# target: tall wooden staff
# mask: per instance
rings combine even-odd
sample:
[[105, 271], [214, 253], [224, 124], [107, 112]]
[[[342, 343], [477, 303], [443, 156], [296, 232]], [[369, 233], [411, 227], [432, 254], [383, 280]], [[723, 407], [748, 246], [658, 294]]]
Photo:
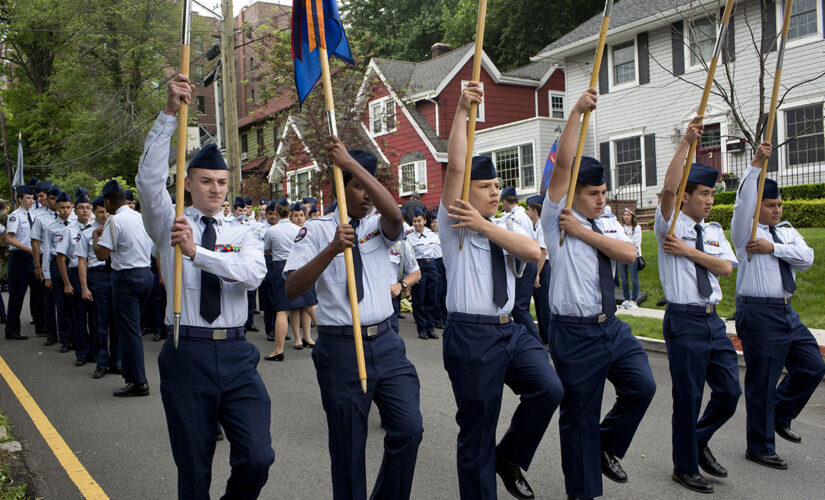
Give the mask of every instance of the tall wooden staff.
[[[184, 207], [184, 185], [186, 154], [188, 106], [185, 102], [181, 102], [178, 114], [178, 127], [176, 173], [176, 217], [183, 217]], [[173, 312], [173, 337], [174, 347], [178, 348], [182, 297], [182, 248], [178, 243], [175, 248], [174, 273]], [[190, 40], [191, 0], [182, 0], [183, 5], [181, 37], [181, 51], [180, 74], [188, 77], [190, 61]]]
[[[469, 193], [476, 122], [478, 103], [472, 102], [470, 107], [469, 114], [467, 148], [465, 163], [464, 179], [462, 189], [462, 200], [467, 202], [469, 198]], [[487, 0], [480, 0], [479, 5], [477, 19], [477, 26], [472, 74], [472, 82], [479, 82], [483, 47], [483, 42], [486, 18]], [[465, 228], [461, 228], [459, 243], [459, 251], [463, 248], [465, 232]]]
[[[734, 2], [736, 0], [727, 0], [715, 46], [713, 56], [709, 66], [705, 84], [698, 111], [698, 115], [704, 115], [712, 88], [716, 70], [726, 36]], [[699, 141], [697, 140], [692, 143], [687, 154], [679, 187], [677, 193], [676, 202], [672, 219], [668, 234], [673, 235], [676, 223], [681, 210], [681, 204], [686, 188], [690, 171]]]
[[[765, 131], [765, 141], [770, 141], [772, 136], [775, 123], [775, 118], [779, 95], [782, 69], [793, 0], [787, 0], [784, 9], [784, 14], [783, 27], [780, 35], [778, 39], [778, 50], [772, 95], [769, 113]], [[757, 200], [752, 223], [751, 240], [756, 239], [757, 225], [759, 220], [768, 163], [768, 159], [764, 159], [760, 174], [757, 193]], [[750, 261], [753, 255], [749, 253], [748, 260]]]
[[[588, 88], [595, 88], [598, 83], [600, 68], [606, 42], [606, 37], [613, 6], [613, 0], [607, 0], [604, 8], [600, 31], [589, 86]], [[572, 168], [566, 203], [566, 208], [570, 209], [574, 200], [576, 184], [587, 133], [591, 111], [589, 108], [585, 113], [583, 117], [579, 135], [576, 154]], [[559, 245], [561, 246], [565, 238], [566, 232], [562, 231], [560, 235]]]

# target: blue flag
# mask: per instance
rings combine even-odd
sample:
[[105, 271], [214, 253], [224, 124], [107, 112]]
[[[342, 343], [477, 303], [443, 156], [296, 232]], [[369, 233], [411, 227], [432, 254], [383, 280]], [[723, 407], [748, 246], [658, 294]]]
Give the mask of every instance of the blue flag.
[[335, 0], [293, 0], [291, 32], [291, 42], [294, 66], [294, 77], [299, 100], [299, 110], [308, 95], [318, 82], [322, 74], [320, 55], [320, 47], [326, 48], [330, 57], [335, 56], [350, 64], [354, 63]]
[[557, 150], [558, 146], [558, 139], [556, 139], [551, 148], [546, 161], [541, 181], [540, 190], [541, 196], [544, 196], [549, 185], [552, 173], [556, 159]]

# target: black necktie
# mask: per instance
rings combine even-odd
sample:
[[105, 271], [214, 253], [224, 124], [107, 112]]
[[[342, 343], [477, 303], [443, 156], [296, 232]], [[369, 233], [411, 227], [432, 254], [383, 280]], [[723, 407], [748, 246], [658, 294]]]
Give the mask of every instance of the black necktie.
[[363, 266], [358, 241], [357, 229], [361, 223], [360, 219], [353, 218], [350, 223], [355, 233], [353, 240], [354, 240], [354, 245], [352, 250], [354, 274], [355, 279], [357, 299], [359, 303], [363, 300], [364, 295], [363, 282]]
[[64, 226], [68, 226], [68, 224], [69, 224], [67, 220], [64, 220], [63, 222]]
[[[712, 289], [709, 278], [707, 269], [695, 262], [695, 267], [698, 290], [701, 295], [706, 298], [709, 298], [712, 293]], [[696, 232], [696, 241], [695, 248], [701, 252], [704, 252], [703, 241], [703, 229], [701, 224], [696, 224], [694, 228]]]
[[30, 229], [33, 225], [33, 220], [29, 212], [27, 212], [27, 217], [30, 227]]
[[[200, 314], [208, 323], [212, 323], [221, 313], [221, 287], [219, 278], [211, 272], [201, 270], [201, 279]], [[214, 252], [216, 240], [215, 219], [211, 217], [204, 217], [205, 228], [202, 235], [201, 242], [201, 247]]]
[[[794, 294], [796, 287], [796, 285], [789, 263], [782, 259], [778, 259], [781, 276], [784, 290], [789, 293]], [[778, 237], [775, 227], [768, 227], [774, 242], [775, 243], [785, 244]]]
[[[599, 266], [599, 282], [602, 299], [602, 309], [603, 313], [609, 316], [614, 315], [617, 309], [615, 297], [615, 293], [612, 266], [609, 257], [601, 251], [597, 249], [597, 254]], [[600, 234], [604, 234], [593, 219], [587, 219], [590, 222], [592, 230]]]
[[503, 308], [509, 300], [507, 288], [506, 264], [502, 248], [491, 240], [489, 242], [490, 248], [494, 297], [494, 302], [499, 308]]

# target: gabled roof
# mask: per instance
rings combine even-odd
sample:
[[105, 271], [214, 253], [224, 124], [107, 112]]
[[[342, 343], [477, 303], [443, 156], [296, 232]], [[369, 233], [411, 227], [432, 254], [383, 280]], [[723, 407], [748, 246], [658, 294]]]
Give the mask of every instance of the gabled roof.
[[503, 73], [502, 76], [507, 77], [526, 79], [539, 81], [541, 85], [545, 82], [549, 72], [556, 67], [555, 63], [548, 59], [542, 59], [523, 66]]
[[239, 119], [238, 124], [239, 129], [266, 121], [272, 115], [280, 112], [298, 103], [293, 91], [290, 89], [281, 93], [278, 97], [270, 99], [261, 107], [256, 108], [249, 114]]
[[[718, 0], [668, 0], [664, 2], [660, 0], [621, 0], [613, 6], [608, 35], [629, 30], [638, 25], [642, 25], [654, 22], [666, 22], [676, 13], [691, 9], [700, 8], [702, 4], [709, 3], [717, 6]], [[533, 59], [537, 60], [542, 58], [558, 56], [571, 49], [581, 47], [596, 41], [600, 30], [602, 15], [601, 11], [594, 16], [541, 50]], [[706, 7], [711, 13], [715, 8]]]
[[417, 63], [379, 58], [373, 59], [394, 89], [398, 91], [409, 95], [430, 92], [434, 92], [442, 82], [467, 54], [473, 50], [474, 44], [470, 43], [434, 58]]

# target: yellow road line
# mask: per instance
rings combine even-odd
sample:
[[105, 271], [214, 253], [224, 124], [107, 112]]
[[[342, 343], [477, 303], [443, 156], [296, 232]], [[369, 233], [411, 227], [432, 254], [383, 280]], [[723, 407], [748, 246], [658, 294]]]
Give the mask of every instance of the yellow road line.
[[85, 498], [98, 500], [109, 499], [98, 483], [94, 480], [78, 459], [22, 384], [0, 355], [0, 373], [22, 405], [64, 469]]

